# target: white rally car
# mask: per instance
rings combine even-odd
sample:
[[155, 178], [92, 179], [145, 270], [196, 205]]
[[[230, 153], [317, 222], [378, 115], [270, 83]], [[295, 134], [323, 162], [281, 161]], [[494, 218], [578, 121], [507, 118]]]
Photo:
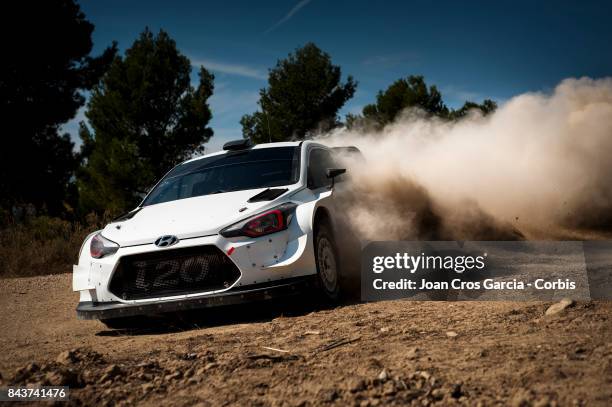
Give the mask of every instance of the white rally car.
[[253, 146], [246, 139], [227, 143], [222, 151], [186, 161], [169, 171], [150, 192], [139, 206], [86, 238], [80, 251], [78, 265], [73, 266], [73, 289], [81, 294], [76, 314], [83, 319], [99, 319], [111, 326], [118, 326], [128, 317], [251, 301], [294, 293], [303, 285], [316, 285], [327, 298], [336, 299], [339, 292], [339, 259], [336, 243], [339, 214], [337, 190], [345, 170], [336, 164], [333, 150], [312, 141], [262, 144]]

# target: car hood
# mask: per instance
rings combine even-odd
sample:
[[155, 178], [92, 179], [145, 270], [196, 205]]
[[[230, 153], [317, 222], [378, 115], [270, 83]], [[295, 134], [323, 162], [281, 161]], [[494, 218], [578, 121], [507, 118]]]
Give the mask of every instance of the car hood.
[[[122, 247], [152, 243], [162, 235], [173, 235], [180, 239], [190, 238], [216, 234], [225, 227], [277, 204], [276, 201], [282, 201], [286, 193], [280, 197], [271, 201], [248, 203], [248, 199], [265, 190], [266, 188], [214, 194], [162, 203], [144, 207], [130, 219], [124, 221], [109, 223], [102, 232], [103, 236], [117, 243]], [[241, 208], [246, 208], [240, 213]]]

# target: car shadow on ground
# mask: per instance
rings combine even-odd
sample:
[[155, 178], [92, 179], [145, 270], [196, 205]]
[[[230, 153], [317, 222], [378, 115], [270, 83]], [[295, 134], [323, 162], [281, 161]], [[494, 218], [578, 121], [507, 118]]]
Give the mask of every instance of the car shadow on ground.
[[128, 327], [120, 329], [113, 329], [107, 328], [97, 332], [95, 336], [124, 336], [157, 335], [236, 324], [264, 322], [268, 322], [279, 317], [293, 317], [302, 316], [314, 312], [331, 309], [355, 303], [355, 299], [346, 299], [336, 303], [324, 302], [310, 293], [290, 297], [245, 304], [169, 313], [146, 317], [130, 318], [127, 322]]

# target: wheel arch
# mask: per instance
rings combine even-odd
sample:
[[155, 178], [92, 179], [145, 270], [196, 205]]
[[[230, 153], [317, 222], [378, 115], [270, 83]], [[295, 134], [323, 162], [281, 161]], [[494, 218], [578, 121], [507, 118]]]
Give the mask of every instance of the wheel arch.
[[328, 225], [332, 234], [334, 233], [334, 227], [331, 215], [329, 209], [323, 206], [318, 206], [314, 214], [312, 227], [315, 237], [318, 230], [319, 225], [324, 224]]

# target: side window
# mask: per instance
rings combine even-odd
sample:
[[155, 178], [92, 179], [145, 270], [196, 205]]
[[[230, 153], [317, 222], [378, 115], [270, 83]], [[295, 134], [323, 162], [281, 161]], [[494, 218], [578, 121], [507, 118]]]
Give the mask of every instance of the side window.
[[329, 151], [317, 148], [311, 151], [309, 155], [308, 170], [308, 177], [307, 184], [309, 189], [315, 189], [331, 185], [331, 180], [326, 177], [326, 170], [329, 168], [335, 168], [335, 164]]

